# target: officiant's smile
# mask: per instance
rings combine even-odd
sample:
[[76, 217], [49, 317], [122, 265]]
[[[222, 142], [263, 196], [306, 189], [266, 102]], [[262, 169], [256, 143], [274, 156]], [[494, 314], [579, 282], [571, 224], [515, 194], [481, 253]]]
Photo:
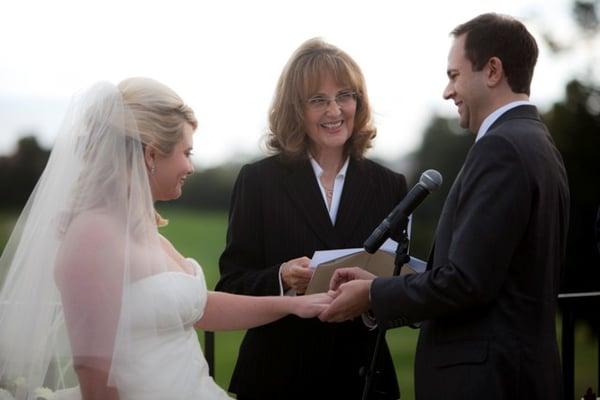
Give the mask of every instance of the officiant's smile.
[[346, 142], [352, 134], [354, 127], [354, 118], [356, 110], [356, 93], [349, 88], [345, 88], [335, 81], [331, 75], [327, 74], [322, 80], [319, 88], [315, 94], [311, 95], [306, 104], [305, 113], [305, 123], [306, 133], [310, 141], [311, 152], [318, 158], [319, 153], [326, 149], [331, 150], [335, 149], [341, 153]]

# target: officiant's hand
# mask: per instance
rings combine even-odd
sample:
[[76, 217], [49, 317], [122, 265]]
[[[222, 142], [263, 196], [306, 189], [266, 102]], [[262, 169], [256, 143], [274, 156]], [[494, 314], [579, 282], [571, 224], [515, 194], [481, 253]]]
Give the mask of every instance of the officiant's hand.
[[309, 266], [311, 259], [307, 257], [301, 257], [299, 258], [293, 259], [283, 263], [280, 270], [282, 282], [285, 290], [294, 289], [298, 295], [305, 292], [314, 271]]

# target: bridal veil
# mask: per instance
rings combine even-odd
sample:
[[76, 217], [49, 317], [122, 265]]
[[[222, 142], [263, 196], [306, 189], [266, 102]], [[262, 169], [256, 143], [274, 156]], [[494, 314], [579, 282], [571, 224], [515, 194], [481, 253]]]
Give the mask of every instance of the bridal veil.
[[[115, 372], [120, 366], [127, 365], [137, 319], [132, 318], [134, 311], [129, 297], [131, 287], [138, 281], [169, 270], [169, 263], [161, 249], [140, 134], [134, 114], [138, 105], [125, 101], [120, 88], [108, 83], [100, 83], [74, 98], [62, 124], [47, 165], [19, 218], [0, 260], [0, 387], [12, 392], [16, 399], [33, 399], [40, 387], [57, 390], [79, 386], [76, 371], [91, 371], [105, 377], [109, 386], [115, 386]], [[160, 307], [152, 307], [153, 297], [147, 298], [144, 335], [159, 335], [159, 320], [165, 316], [153, 315], [155, 309], [170, 316], [169, 329], [182, 329], [189, 321], [178, 320], [176, 297], [160, 296]]]

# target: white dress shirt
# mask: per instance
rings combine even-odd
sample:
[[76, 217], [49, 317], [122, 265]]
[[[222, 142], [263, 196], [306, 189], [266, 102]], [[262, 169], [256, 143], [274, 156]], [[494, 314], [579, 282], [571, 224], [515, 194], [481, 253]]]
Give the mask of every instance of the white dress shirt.
[[[334, 179], [333, 189], [333, 193], [331, 201], [331, 205], [328, 205], [325, 189], [320, 180], [323, 173], [323, 169], [313, 157], [309, 155], [309, 159], [312, 167], [324, 201], [325, 206], [328, 208], [328, 211], [332, 225], [335, 225], [336, 218], [343, 189], [347, 170], [349, 163], [349, 156]], [[279, 275], [280, 295], [289, 295], [294, 296], [296, 293], [294, 289], [290, 289], [284, 292], [281, 271], [283, 264], [279, 268]]]
[[318, 182], [325, 204], [328, 209], [329, 214], [332, 225], [335, 225], [338, 210], [347, 170], [349, 163], [349, 159], [348, 157], [342, 167], [335, 177], [333, 185], [333, 193], [331, 201], [331, 205], [328, 205], [326, 193], [324, 186], [322, 184], [320, 179], [323, 173], [323, 170], [316, 160], [311, 155], [310, 162]]
[[528, 101], [524, 100], [520, 100], [511, 102], [497, 109], [485, 118], [480, 127], [477, 134], [475, 141], [477, 141], [486, 134], [489, 129], [494, 122], [502, 115], [511, 109], [523, 105], [531, 105], [532, 103]]

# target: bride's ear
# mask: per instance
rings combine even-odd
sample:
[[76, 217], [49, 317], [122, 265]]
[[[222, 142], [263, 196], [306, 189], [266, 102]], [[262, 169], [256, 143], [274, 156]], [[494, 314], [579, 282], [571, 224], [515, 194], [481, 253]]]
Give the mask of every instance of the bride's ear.
[[152, 146], [151, 145], [148, 145], [144, 146], [144, 158], [146, 167], [148, 171], [153, 172], [155, 168], [155, 164], [157, 153], [156, 149]]

